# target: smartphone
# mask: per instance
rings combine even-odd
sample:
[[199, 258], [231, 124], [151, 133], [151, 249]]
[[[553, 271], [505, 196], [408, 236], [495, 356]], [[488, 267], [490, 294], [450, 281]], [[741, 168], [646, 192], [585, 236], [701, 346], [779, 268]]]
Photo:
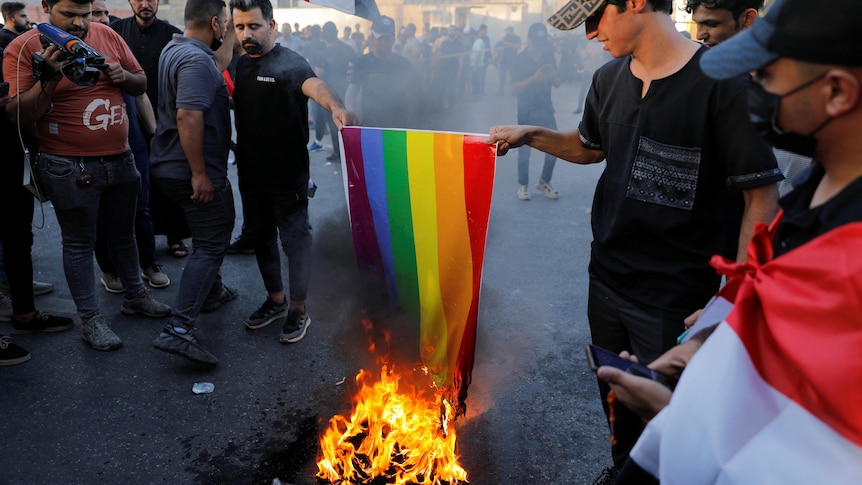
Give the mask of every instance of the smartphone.
[[0, 82], [0, 97], [3, 97], [8, 95], [9, 91], [9, 83], [7, 82]]
[[604, 366], [611, 366], [634, 375], [647, 378], [660, 383], [672, 390], [676, 387], [677, 379], [621, 357], [615, 353], [599, 347], [590, 344], [585, 347], [588, 364], [592, 371], [596, 372], [599, 367]]

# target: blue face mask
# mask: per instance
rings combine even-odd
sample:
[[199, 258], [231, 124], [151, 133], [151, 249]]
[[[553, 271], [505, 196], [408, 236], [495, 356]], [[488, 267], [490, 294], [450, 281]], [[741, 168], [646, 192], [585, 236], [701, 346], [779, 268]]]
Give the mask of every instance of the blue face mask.
[[824, 77], [826, 72], [782, 95], [767, 92], [758, 82], [751, 80], [749, 86], [749, 116], [760, 136], [774, 147], [808, 157], [813, 157], [816, 150], [817, 140], [814, 135], [830, 122], [833, 118], [829, 117], [809, 134], [805, 135], [783, 130], [778, 126], [777, 117], [781, 101], [785, 97], [792, 95], [812, 85]]

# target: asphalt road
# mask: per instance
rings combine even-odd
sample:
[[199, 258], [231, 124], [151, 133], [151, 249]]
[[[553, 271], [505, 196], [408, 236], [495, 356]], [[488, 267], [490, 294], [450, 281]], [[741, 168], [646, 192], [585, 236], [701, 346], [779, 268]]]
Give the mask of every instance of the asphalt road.
[[[310, 206], [314, 235], [315, 270], [308, 305], [313, 322], [305, 339], [294, 345], [279, 344], [276, 325], [248, 333], [241, 323], [266, 297], [253, 256], [229, 255], [222, 268], [226, 283], [239, 289], [240, 298], [199, 320], [208, 347], [222, 362], [212, 370], [158, 351], [150, 345], [165, 321], [120, 315], [121, 297], [98, 291], [104, 312], [125, 345], [110, 354], [91, 350], [80, 338], [80, 325], [68, 332], [17, 337], [15, 341], [29, 350], [34, 358], [26, 364], [0, 369], [0, 484], [96, 484], [143, 483], [200, 484], [270, 484], [275, 477], [294, 484], [314, 484], [317, 435], [331, 415], [347, 411], [351, 386], [337, 383], [372, 365], [360, 324], [356, 274], [339, 165], [324, 165], [329, 149], [312, 154], [312, 176], [320, 187]], [[559, 161], [553, 181], [562, 198], [550, 201], [535, 191], [529, 203], [516, 199], [516, 154], [512, 152], [498, 162], [481, 297], [476, 359], [466, 418], [457, 422], [461, 460], [472, 484], [589, 484], [610, 461], [606, 431], [594, 380], [585, 363], [583, 347], [589, 340], [586, 312], [587, 266], [590, 240], [589, 209], [594, 187], [603, 165], [579, 167]], [[59, 230], [50, 204], [44, 205], [44, 227], [35, 230], [34, 265], [37, 279], [56, 284], [54, 293], [37, 298], [37, 308], [74, 316], [74, 308], [62, 271]], [[492, 124], [514, 122], [514, 98], [489, 96], [477, 102], [464, 102], [450, 118], [429, 117], [428, 123], [439, 129], [485, 133]], [[165, 290], [153, 290], [155, 297], [172, 304], [185, 261], [167, 255], [164, 238], [158, 238], [159, 259], [174, 282]], [[576, 127], [574, 87], [566, 84], [554, 93], [559, 127]], [[212, 394], [193, 394], [192, 384], [209, 381], [216, 386]], [[533, 185], [541, 168], [541, 155], [534, 153], [531, 171]], [[11, 326], [2, 323], [0, 333], [10, 334]], [[38, 207], [34, 222], [39, 225], [43, 218]]]

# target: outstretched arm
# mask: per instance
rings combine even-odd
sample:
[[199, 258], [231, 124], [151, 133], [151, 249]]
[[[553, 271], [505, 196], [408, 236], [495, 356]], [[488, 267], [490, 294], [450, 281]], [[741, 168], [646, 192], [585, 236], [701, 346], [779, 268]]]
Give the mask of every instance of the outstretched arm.
[[580, 164], [590, 164], [599, 162], [604, 159], [604, 152], [600, 150], [593, 150], [585, 147], [582, 142], [578, 131], [562, 132], [538, 126], [514, 125], [512, 126], [495, 126], [491, 128], [488, 143], [493, 144], [498, 143], [498, 155], [505, 155], [509, 149], [526, 145], [570, 162]]
[[352, 112], [346, 109], [337, 93], [329, 86], [319, 78], [313, 77], [306, 80], [302, 85], [302, 90], [304, 94], [319, 104], [325, 109], [331, 112], [334, 121], [339, 131], [343, 126], [355, 125], [359, 124], [358, 117]]

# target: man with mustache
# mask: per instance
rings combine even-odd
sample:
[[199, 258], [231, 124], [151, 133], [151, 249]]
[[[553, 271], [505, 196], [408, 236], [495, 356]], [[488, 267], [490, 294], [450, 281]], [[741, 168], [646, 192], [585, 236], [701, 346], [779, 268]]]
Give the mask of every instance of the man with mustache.
[[[308, 213], [309, 158], [306, 146], [309, 137], [308, 118], [308, 98], [312, 99], [331, 112], [336, 128], [357, 123], [356, 116], [345, 108], [335, 91], [317, 77], [308, 62], [298, 54], [273, 42], [275, 24], [270, 0], [232, 0], [231, 7], [237, 38], [247, 53], [238, 60], [234, 96], [237, 136], [237, 161], [239, 184], [249, 238], [254, 242], [257, 261], [268, 296], [260, 308], [244, 322], [247, 329], [260, 329], [277, 320], [283, 322], [279, 340], [283, 343], [295, 343], [303, 338], [311, 321], [305, 303], [311, 268], [311, 229]], [[277, 238], [281, 239], [288, 260], [289, 292], [286, 296], [283, 284]]]
[[[142, 66], [147, 77], [147, 86], [146, 93], [154, 110], [158, 107], [159, 92], [158, 85], [158, 72], [159, 60], [162, 50], [171, 40], [174, 34], [183, 34], [178, 28], [156, 17], [160, 0], [129, 0], [129, 4], [134, 12], [133, 16], [113, 22], [110, 26], [123, 37], [135, 57]], [[189, 229], [180, 209], [170, 202], [165, 194], [154, 187], [150, 192], [149, 208], [154, 224], [155, 234], [166, 234], [170, 251], [173, 256], [179, 258], [187, 256], [188, 248], [183, 241], [189, 234]], [[155, 251], [154, 242], [147, 254]], [[144, 261], [156, 267], [154, 256], [152, 262]], [[146, 132], [148, 142], [153, 133]], [[167, 280], [165, 276], [160, 279], [163, 284]], [[149, 185], [142, 190], [150, 190]]]
[[[144, 92], [147, 83], [143, 71], [120, 36], [106, 26], [90, 21], [92, 0], [43, 0], [42, 6], [52, 25], [80, 38], [107, 59], [94, 86], [81, 85], [65, 58], [67, 54], [55, 44], [43, 49], [38, 31], [22, 34], [10, 43], [4, 53], [3, 72], [14, 98], [6, 107], [6, 112], [25, 131], [35, 125], [35, 134], [41, 148], [34, 171], [41, 190], [52, 201], [62, 234], [64, 268], [68, 284], [82, 322], [82, 337], [93, 349], [105, 351], [118, 349], [123, 343], [107, 324], [95, 293], [93, 254], [98, 224], [102, 227], [123, 285], [124, 300], [121, 312], [160, 318], [170, 314], [169, 306], [152, 299], [142, 282], [134, 236], [134, 223], [140, 180], [128, 142], [129, 125], [123, 94], [138, 95]], [[33, 53], [42, 55], [42, 68], [34, 74]]]

